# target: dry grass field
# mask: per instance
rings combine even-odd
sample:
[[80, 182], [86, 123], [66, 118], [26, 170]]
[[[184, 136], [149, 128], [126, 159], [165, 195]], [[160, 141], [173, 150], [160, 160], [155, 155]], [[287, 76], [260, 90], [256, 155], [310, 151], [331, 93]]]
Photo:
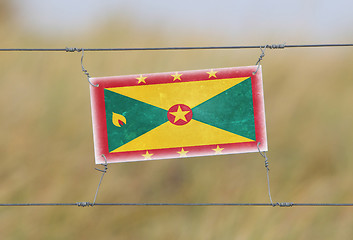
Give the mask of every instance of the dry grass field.
[[[1, 155], [0, 174], [0, 203], [67, 202], [92, 201], [101, 174], [95, 170], [89, 94], [89, 86], [80, 68], [80, 53], [63, 53], [36, 52], [30, 53], [0, 52], [0, 151]], [[353, 180], [353, 107], [353, 48], [322, 48], [318, 49], [301, 49], [267, 50], [263, 63], [263, 72], [268, 139], [272, 196], [275, 202], [323, 202], [338, 203], [353, 202], [352, 184]], [[240, 239], [351, 239], [353, 232], [352, 208], [336, 207], [295, 207], [291, 208], [267, 207], [82, 207], [0, 207], [0, 239]], [[96, 202], [268, 202], [266, 175], [263, 159], [258, 153], [236, 155], [114, 164], [110, 165]], [[123, 52], [85, 53], [84, 65], [92, 76], [106, 76], [254, 65], [258, 58], [260, 50], [137, 52]], [[14, 28], [3, 20], [0, 25], [1, 47], [135, 47], [211, 45], [223, 44], [215, 37], [211, 38], [189, 35], [170, 43], [157, 29], [142, 32], [127, 21], [114, 29], [109, 25], [92, 35], [87, 33], [70, 41], [34, 35]]]

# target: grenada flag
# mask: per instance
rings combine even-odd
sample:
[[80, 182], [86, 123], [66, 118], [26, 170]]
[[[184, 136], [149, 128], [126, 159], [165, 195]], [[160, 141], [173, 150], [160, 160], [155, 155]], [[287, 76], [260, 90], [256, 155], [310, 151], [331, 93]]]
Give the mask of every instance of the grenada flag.
[[90, 86], [95, 154], [96, 164], [104, 163], [104, 156], [109, 163], [116, 162], [136, 161], [213, 155], [252, 152], [258, 151], [257, 143], [261, 151], [267, 151], [267, 145], [262, 76], [260, 67], [256, 73], [257, 66], [201, 70], [166, 73], [144, 74], [125, 76], [94, 78], [90, 79], [93, 84], [98, 84], [98, 87]]

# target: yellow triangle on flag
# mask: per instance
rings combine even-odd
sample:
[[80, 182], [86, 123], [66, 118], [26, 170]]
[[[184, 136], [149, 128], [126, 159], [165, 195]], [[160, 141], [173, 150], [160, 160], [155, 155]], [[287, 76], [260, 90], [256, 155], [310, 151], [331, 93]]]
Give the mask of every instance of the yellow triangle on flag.
[[232, 133], [192, 119], [187, 125], [177, 126], [169, 122], [167, 122], [135, 139], [116, 149], [110, 152], [116, 152], [137, 151], [149, 149], [157, 149], [176, 148], [181, 146], [186, 147], [190, 146], [211, 145], [244, 142], [253, 142], [255, 141]]
[[107, 90], [138, 100], [163, 109], [167, 110], [174, 105], [179, 104], [184, 104], [192, 108], [223, 92], [241, 82], [249, 78], [248, 76], [243, 78], [234, 78], [211, 80], [200, 81], [182, 82], [174, 83], [132, 86], [125, 87], [107, 88]]

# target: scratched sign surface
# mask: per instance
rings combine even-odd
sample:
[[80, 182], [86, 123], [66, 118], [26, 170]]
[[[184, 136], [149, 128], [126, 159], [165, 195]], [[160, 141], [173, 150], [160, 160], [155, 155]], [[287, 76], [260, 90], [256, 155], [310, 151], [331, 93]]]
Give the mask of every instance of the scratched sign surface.
[[267, 151], [267, 145], [262, 77], [261, 66], [254, 76], [257, 66], [245, 67], [200, 70], [165, 73], [145, 74], [111, 77], [91, 78], [91, 83], [100, 85], [98, 87], [90, 86], [93, 125], [95, 156], [97, 164], [104, 163], [103, 153], [107, 159], [108, 163], [202, 156], [222, 154], [232, 154], [258, 151], [257, 145], [260, 141], [260, 150]]

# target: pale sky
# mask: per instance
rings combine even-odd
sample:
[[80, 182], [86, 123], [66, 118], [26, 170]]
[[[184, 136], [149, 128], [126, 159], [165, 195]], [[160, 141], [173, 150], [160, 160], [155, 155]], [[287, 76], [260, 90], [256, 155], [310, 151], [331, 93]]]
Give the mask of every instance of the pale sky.
[[94, 32], [97, 27], [108, 18], [113, 19], [121, 15], [135, 21], [137, 26], [147, 29], [157, 26], [167, 33], [176, 31], [195, 32], [202, 32], [212, 34], [216, 34], [221, 37], [226, 36], [235, 37], [234, 44], [242, 40], [256, 37], [253, 42], [261, 42], [261, 35], [264, 34], [274, 40], [290, 42], [299, 36], [312, 42], [349, 42], [353, 37], [353, 0], [298, 0], [294, 1], [280, 0], [236, 0], [232, 1], [226, 0], [179, 0], [175, 1], [159, 0], [116, 0], [87, 0], [83, 1], [75, 0], [12, 0], [18, 10], [17, 21], [19, 25], [31, 31], [55, 34], [70, 34], [86, 30]]

